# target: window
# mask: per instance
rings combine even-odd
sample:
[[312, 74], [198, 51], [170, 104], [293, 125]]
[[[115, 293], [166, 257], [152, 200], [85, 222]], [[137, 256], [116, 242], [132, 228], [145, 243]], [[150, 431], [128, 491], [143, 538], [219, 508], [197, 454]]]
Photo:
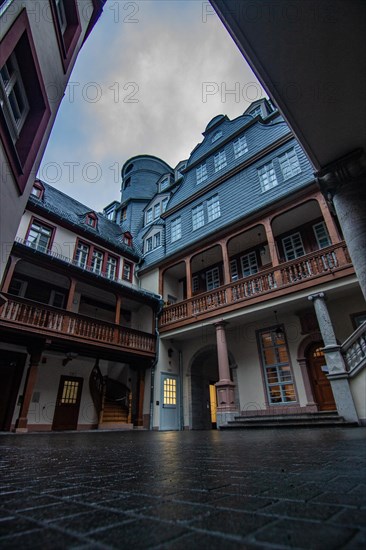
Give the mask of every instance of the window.
[[259, 345], [265, 376], [269, 404], [280, 404], [296, 402], [295, 386], [293, 380], [285, 338], [284, 334], [273, 329], [260, 332], [259, 337]]
[[222, 151], [214, 155], [214, 162], [215, 172], [219, 171], [227, 165], [226, 156], [226, 155], [225, 151]]
[[129, 247], [131, 247], [132, 243], [132, 237], [130, 233], [129, 232], [125, 232], [123, 235], [123, 240], [122, 238], [123, 244], [124, 244]]
[[295, 150], [291, 149], [280, 156], [278, 158], [280, 166], [284, 180], [286, 180], [292, 177], [301, 172], [299, 161]]
[[211, 142], [213, 143], [222, 137], [223, 133], [222, 131], [217, 131], [213, 136]]
[[124, 207], [122, 210], [121, 217], [123, 222], [124, 221], [127, 219], [127, 207]]
[[168, 197], [167, 197], [163, 199], [162, 202], [162, 212], [166, 212], [164, 211], [166, 210], [169, 199]]
[[54, 307], [62, 309], [64, 306], [65, 299], [65, 295], [64, 293], [53, 290], [52, 290], [50, 295], [49, 304], [50, 305]]
[[154, 248], [158, 248], [161, 244], [161, 233], [159, 232], [154, 235]]
[[207, 168], [205, 163], [196, 168], [196, 180], [197, 184], [199, 184], [206, 180], [208, 176], [207, 173]]
[[153, 213], [152, 208], [151, 208], [146, 211], [146, 224], [148, 224], [152, 222], [153, 220]]
[[245, 136], [240, 136], [240, 137], [236, 139], [233, 143], [234, 150], [234, 154], [235, 158], [237, 158], [241, 156], [248, 151], [247, 141]]
[[133, 264], [125, 260], [124, 259], [123, 269], [122, 278], [127, 281], [132, 281], [133, 268]]
[[145, 247], [145, 251], [146, 253], [151, 251], [153, 247], [153, 242], [152, 237], [150, 237], [146, 239]]
[[194, 208], [192, 210], [192, 226], [193, 230], [195, 230], [203, 226], [204, 224], [204, 211], [203, 204], [199, 204]]
[[12, 172], [20, 193], [24, 191], [31, 170], [41, 145], [51, 114], [47, 96], [39, 65], [26, 10], [24, 9], [16, 19], [2, 40], [0, 50], [0, 128], [1, 140]]
[[175, 242], [181, 238], [181, 217], [179, 217], [172, 220], [171, 225], [171, 242]]
[[193, 276], [192, 279], [192, 292], [194, 292], [194, 293], [199, 291], [199, 277], [197, 276]]
[[88, 258], [89, 252], [90, 247], [87, 245], [79, 241], [78, 244], [75, 257], [76, 263], [77, 266], [82, 268], [85, 269], [87, 265]]
[[94, 249], [93, 251], [91, 263], [91, 268], [94, 273], [101, 274], [102, 270], [104, 255], [101, 251]]
[[114, 279], [116, 278], [117, 266], [117, 258], [109, 255], [108, 256], [106, 264], [106, 276], [110, 279]]
[[278, 185], [278, 183], [274, 169], [273, 162], [269, 162], [271, 163], [266, 164], [258, 169], [258, 174], [261, 186], [262, 192], [266, 191]]
[[42, 252], [46, 252], [50, 248], [53, 231], [51, 228], [41, 223], [34, 220], [31, 225], [28, 234], [26, 244], [32, 248]]
[[209, 291], [219, 287], [220, 286], [220, 282], [219, 271], [218, 267], [213, 268], [213, 269], [206, 271], [206, 287], [207, 291]]
[[231, 281], [235, 281], [238, 280], [239, 277], [237, 265], [237, 261], [235, 260], [231, 260], [230, 263], [230, 269]]
[[113, 221], [115, 216], [115, 211], [114, 209], [106, 212], [105, 211], [105, 215], [107, 219]]
[[215, 195], [207, 201], [207, 203], [208, 223], [216, 219], [221, 216], [220, 209], [219, 195]]
[[39, 199], [42, 199], [44, 192], [44, 188], [42, 184], [40, 182], [36, 181], [35, 181], [32, 188], [31, 192], [32, 193], [30, 194]]
[[305, 253], [300, 233], [295, 233], [291, 235], [282, 239], [283, 246], [286, 259], [288, 261], [295, 259], [304, 255]]
[[14, 278], [11, 281], [8, 292], [13, 295], [20, 297], [24, 297], [27, 289], [28, 282], [20, 279]]
[[166, 189], [168, 186], [169, 188], [170, 183], [170, 179], [169, 178], [165, 178], [165, 179], [161, 181], [160, 186], [160, 191], [162, 191]]
[[29, 111], [29, 105], [15, 53], [13, 52], [0, 70], [0, 90], [1, 106], [14, 143], [18, 140], [22, 128]]
[[175, 406], [177, 401], [177, 396], [176, 379], [172, 378], [165, 378], [163, 384], [163, 405], [166, 406]]
[[258, 266], [257, 262], [256, 253], [253, 251], [241, 257], [241, 263], [243, 275], [243, 277], [246, 277], [254, 274], [258, 272]]
[[85, 222], [89, 227], [96, 228], [97, 224], [97, 219], [95, 215], [96, 214], [91, 214], [87, 213], [85, 218]]
[[50, 0], [52, 14], [63, 67], [65, 74], [71, 61], [72, 55], [76, 47], [78, 39], [81, 33], [81, 25], [80, 23], [78, 9], [76, 0]]
[[313, 228], [319, 249], [326, 247], [331, 245], [331, 243], [327, 228], [324, 222], [321, 222], [314, 225]]
[[252, 110], [249, 114], [254, 117], [259, 115], [262, 116], [262, 110], [261, 106], [258, 106]]
[[154, 219], [155, 219], [159, 218], [161, 210], [161, 204], [159, 203], [154, 205]]

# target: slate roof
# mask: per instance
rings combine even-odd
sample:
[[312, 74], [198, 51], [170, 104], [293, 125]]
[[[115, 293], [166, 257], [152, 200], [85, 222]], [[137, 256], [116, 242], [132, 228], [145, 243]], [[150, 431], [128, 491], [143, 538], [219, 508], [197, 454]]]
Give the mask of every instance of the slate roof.
[[[111, 245], [119, 250], [121, 254], [126, 254], [135, 256], [137, 261], [141, 257], [141, 253], [139, 249], [132, 244], [130, 248], [122, 242], [122, 237], [124, 232], [119, 225], [112, 221], [107, 219], [103, 214], [95, 212], [93, 209], [81, 203], [43, 181], [38, 179], [45, 189], [41, 199], [40, 199], [31, 194], [28, 204], [34, 205], [37, 209], [44, 211], [46, 216], [49, 213], [61, 220], [76, 227], [76, 232], [80, 231], [89, 234], [91, 240], [96, 237], [105, 242], [106, 246]], [[97, 216], [97, 227], [94, 228], [84, 223], [86, 214], [93, 213]]]

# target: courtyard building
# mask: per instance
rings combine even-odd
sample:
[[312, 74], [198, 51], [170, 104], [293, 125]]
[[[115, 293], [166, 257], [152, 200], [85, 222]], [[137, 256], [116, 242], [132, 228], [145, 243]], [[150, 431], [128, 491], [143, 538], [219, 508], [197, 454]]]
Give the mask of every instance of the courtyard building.
[[[269, 100], [258, 100], [234, 120], [219, 114], [204, 129], [202, 142], [174, 168], [154, 156], [140, 155], [126, 161], [123, 167], [121, 197], [97, 213], [41, 181], [36, 181], [16, 238], [1, 291], [8, 301], [0, 311], [1, 375], [6, 391], [2, 416], [3, 429], [33, 430], [143, 427], [156, 430], [204, 429], [238, 427], [257, 420], [315, 419], [321, 423], [343, 422], [355, 425], [366, 422], [365, 390], [366, 386], [366, 307], [340, 222], [321, 191], [305, 153], [283, 117]], [[74, 405], [73, 425], [59, 422]]]

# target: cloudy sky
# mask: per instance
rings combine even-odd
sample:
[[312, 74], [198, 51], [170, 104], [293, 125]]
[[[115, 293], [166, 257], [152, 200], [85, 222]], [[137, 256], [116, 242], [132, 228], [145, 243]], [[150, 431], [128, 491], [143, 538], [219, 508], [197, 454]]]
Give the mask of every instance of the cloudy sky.
[[181, 160], [187, 158], [192, 150], [202, 139], [202, 133], [210, 120], [219, 113], [227, 114], [231, 119], [240, 116], [251, 102], [266, 95], [208, 2], [204, 0], [107, 0], [103, 14], [80, 53], [63, 100], [39, 173], [42, 179], [98, 211], [112, 201], [120, 199], [120, 169], [129, 157], [140, 154], [157, 155], [173, 167]]

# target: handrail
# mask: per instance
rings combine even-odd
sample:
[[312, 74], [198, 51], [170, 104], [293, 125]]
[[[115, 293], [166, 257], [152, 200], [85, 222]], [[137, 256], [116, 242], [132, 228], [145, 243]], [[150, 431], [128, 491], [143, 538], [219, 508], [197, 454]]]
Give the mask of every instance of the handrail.
[[257, 296], [268, 294], [281, 288], [292, 286], [307, 280], [338, 271], [346, 266], [352, 265], [348, 255], [345, 242], [341, 242], [310, 253], [293, 260], [282, 263], [277, 266], [272, 266], [264, 269], [251, 276], [242, 278], [225, 285], [220, 286], [213, 290], [198, 294], [175, 304], [164, 307], [161, 319], [162, 326], [198, 315], [214, 309], [223, 307], [230, 304], [245, 301]]
[[364, 321], [345, 341], [341, 347], [341, 352], [343, 355], [345, 360], [347, 371], [349, 372], [357, 370], [362, 366], [366, 366], [366, 321]]
[[13, 296], [5, 293], [7, 300], [0, 310], [0, 321], [31, 327], [53, 333], [85, 339], [90, 341], [130, 348], [139, 351], [155, 353], [156, 341], [156, 336], [151, 334], [108, 322], [99, 320], [83, 315], [46, 305], [30, 300]]

